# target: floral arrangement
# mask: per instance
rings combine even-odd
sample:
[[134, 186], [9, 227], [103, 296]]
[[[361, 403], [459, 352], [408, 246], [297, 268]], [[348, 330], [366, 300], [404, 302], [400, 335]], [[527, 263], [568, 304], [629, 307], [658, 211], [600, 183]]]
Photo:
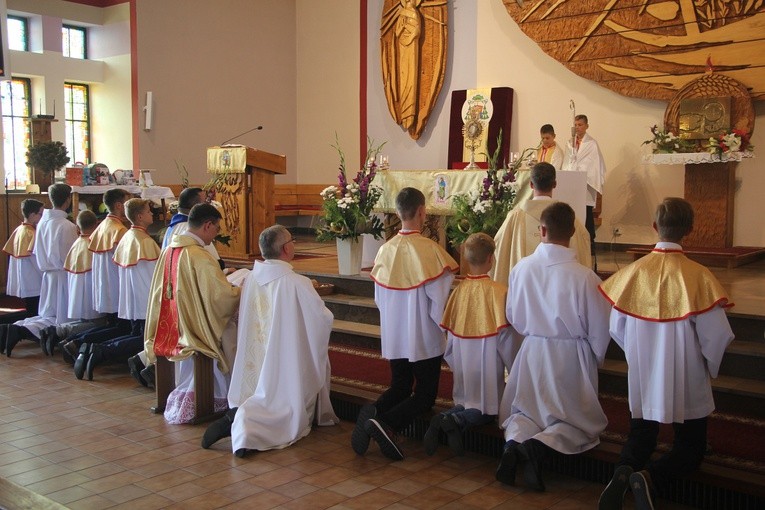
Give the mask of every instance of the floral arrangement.
[[512, 207], [518, 188], [513, 169], [500, 169], [498, 170], [488, 170], [480, 189], [457, 195], [452, 198], [452, 208], [454, 213], [450, 218], [446, 226], [447, 235], [452, 245], [456, 247], [463, 243], [472, 233], [483, 232], [493, 237], [499, 229]]
[[708, 153], [719, 155], [727, 155], [733, 152], [753, 152], [754, 146], [750, 144], [750, 134], [742, 130], [735, 129], [730, 132], [721, 134], [717, 137], [713, 137], [709, 138]]
[[381, 239], [384, 227], [381, 219], [372, 214], [372, 210], [382, 195], [382, 188], [372, 184], [377, 170], [376, 160], [385, 142], [376, 147], [373, 140], [368, 138], [367, 154], [365, 160], [365, 166], [358, 171], [355, 177], [349, 180], [347, 173], [344, 153], [340, 147], [336, 137], [336, 142], [332, 146], [338, 151], [340, 162], [337, 186], [329, 186], [320, 193], [323, 199], [321, 223], [316, 231], [318, 241], [328, 241], [334, 239], [348, 239], [357, 240], [361, 234], [371, 234], [377, 239]]
[[681, 138], [669, 131], [660, 130], [656, 124], [650, 128], [653, 138], [643, 142], [642, 145], [654, 144], [653, 153], [657, 154], [662, 153], [681, 153], [696, 152], [697, 148], [695, 144], [687, 140]]

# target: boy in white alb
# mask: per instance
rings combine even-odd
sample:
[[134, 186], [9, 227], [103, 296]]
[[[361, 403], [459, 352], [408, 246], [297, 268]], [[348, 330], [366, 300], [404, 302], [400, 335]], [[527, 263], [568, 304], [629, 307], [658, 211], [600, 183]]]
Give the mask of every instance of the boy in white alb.
[[3, 252], [10, 255], [8, 269], [6, 295], [18, 297], [24, 300], [27, 312], [31, 316], [37, 315], [42, 276], [33, 253], [36, 226], [41, 219], [44, 209], [44, 204], [38, 200], [28, 199], [21, 202], [21, 210], [24, 222], [14, 230], [3, 248]]
[[66, 255], [77, 237], [77, 228], [68, 218], [67, 210], [71, 204], [71, 187], [62, 183], [55, 183], [48, 188], [48, 195], [53, 209], [45, 209], [35, 232], [34, 256], [43, 275], [40, 291], [39, 315], [15, 323], [7, 328], [5, 351], [8, 358], [17, 343], [23, 338], [39, 340], [41, 331], [46, 327], [67, 322], [68, 294], [67, 276], [63, 268]]
[[[670, 478], [687, 476], [698, 468], [706, 450], [707, 417], [714, 409], [710, 378], [717, 376], [725, 350], [734, 337], [724, 310], [730, 306], [727, 293], [709, 270], [685, 257], [679, 242], [692, 231], [694, 216], [691, 204], [680, 198], [666, 198], [657, 208], [654, 225], [660, 240], [652, 252], [616, 273], [600, 286], [600, 291], [613, 306], [610, 319], [610, 334], [624, 351], [628, 366], [629, 403], [631, 415], [629, 436], [622, 450], [614, 476], [600, 497], [599, 508], [606, 509], [622, 509], [622, 499], [630, 483], [637, 509], [653, 509], [655, 493], [662, 494]], [[656, 446], [660, 423], [671, 423], [675, 434], [672, 449], [656, 460], [649, 460]]]
[[[119, 267], [119, 296], [118, 317], [131, 323], [131, 333], [102, 342], [91, 344], [89, 350], [81, 363], [84, 367], [84, 376], [92, 380], [94, 368], [103, 362], [119, 360], [125, 361], [132, 354], [143, 346], [143, 336], [150, 286], [156, 262], [160, 254], [160, 248], [146, 230], [153, 222], [153, 216], [147, 199], [133, 198], [124, 203], [126, 215], [132, 225], [128, 232], [121, 239], [115, 251], [114, 262]], [[83, 368], [75, 365], [75, 376], [82, 377]]]
[[[18, 297], [24, 300], [27, 316], [36, 316], [38, 312], [39, 299], [42, 276], [33, 253], [36, 226], [42, 216], [44, 206], [42, 202], [32, 199], [27, 199], [21, 202], [23, 221], [13, 232], [3, 248], [3, 252], [9, 255], [9, 260], [7, 278], [7, 295]], [[5, 352], [7, 325], [3, 323], [0, 327], [0, 353]]]
[[109, 213], [92, 234], [89, 248], [93, 255], [93, 297], [95, 310], [101, 313], [114, 314], [118, 313], [119, 293], [119, 273], [118, 268], [113, 261], [114, 252], [122, 237], [128, 230], [125, 225], [124, 204], [131, 196], [127, 191], [114, 187], [103, 194], [103, 201]]
[[376, 440], [385, 456], [394, 460], [403, 460], [403, 454], [392, 439], [392, 434], [406, 427], [419, 415], [432, 407], [436, 398], [440, 376], [442, 356], [445, 350], [445, 336], [439, 325], [458, 263], [436, 243], [419, 234], [426, 216], [424, 194], [415, 188], [403, 188], [396, 198], [396, 208], [402, 223], [401, 231], [381, 247], [377, 254], [371, 276], [375, 283], [375, 301], [380, 311], [382, 357], [390, 360], [391, 384], [375, 403], [362, 407], [350, 442], [356, 453], [362, 455], [366, 452], [371, 436]]
[[456, 455], [464, 455], [462, 433], [469, 428], [494, 422], [499, 410], [499, 404], [504, 386], [505, 369], [509, 370], [515, 353], [512, 329], [505, 315], [507, 285], [492, 281], [487, 273], [491, 269], [495, 247], [494, 240], [484, 232], [470, 235], [463, 245], [462, 255], [468, 263], [469, 273], [452, 293], [446, 305], [443, 318], [440, 325], [447, 333], [447, 345], [444, 357], [453, 372], [453, 398], [455, 407], [432, 418], [423, 440], [427, 455], [434, 454], [437, 446], [439, 430], [443, 430], [447, 436], [449, 446]]
[[68, 317], [77, 320], [90, 320], [102, 315], [94, 310], [92, 295], [92, 254], [89, 249], [90, 237], [97, 225], [97, 217], [92, 211], [86, 210], [78, 213], [77, 222], [80, 232], [79, 238], [75, 242], [67, 255], [64, 267], [68, 274], [68, 287], [70, 296], [76, 296], [76, 299], [70, 299], [68, 305]]
[[500, 411], [500, 419], [507, 443], [495, 476], [499, 482], [514, 485], [517, 464], [522, 464], [526, 487], [541, 491], [545, 489], [540, 470], [541, 463], [550, 448], [564, 454], [578, 454], [596, 446], [608, 422], [598, 400], [598, 366], [603, 362], [610, 339], [608, 331], [608, 307], [599, 296], [598, 287], [600, 280], [592, 270], [579, 264], [568, 244], [574, 232], [575, 213], [567, 203], [555, 202], [543, 211], [540, 220], [540, 233], [542, 241], [533, 254], [521, 260], [511, 271], [506, 311], [507, 318], [516, 330], [525, 337], [509, 374]]

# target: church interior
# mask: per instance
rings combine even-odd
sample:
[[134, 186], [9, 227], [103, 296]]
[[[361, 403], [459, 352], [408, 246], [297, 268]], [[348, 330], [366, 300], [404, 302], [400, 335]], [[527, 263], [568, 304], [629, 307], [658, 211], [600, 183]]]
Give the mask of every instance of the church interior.
[[[438, 196], [438, 179], [471, 160], [466, 114], [469, 97], [490, 97], [494, 116], [472, 148], [476, 177], [447, 180], [456, 194], [481, 181], [493, 150], [505, 166], [517, 162], [520, 176], [524, 149], [537, 149], [540, 125], [553, 124], [560, 147], [571, 141], [575, 114], [586, 114], [606, 168], [595, 211], [596, 273], [604, 279], [649, 252], [658, 239], [652, 225], [655, 208], [667, 196], [686, 197], [697, 209], [692, 258], [708, 266], [736, 304], [726, 312], [736, 337], [726, 350], [718, 378], [711, 380], [716, 408], [709, 421], [707, 454], [698, 473], [676, 481], [659, 508], [762, 508], [765, 496], [765, 378], [765, 206], [760, 194], [765, 182], [759, 151], [765, 144], [765, 102], [765, 37], [757, 26], [765, 17], [763, 2], [739, 2], [739, 12], [717, 13], [711, 0], [705, 18], [686, 1], [420, 0], [413, 2], [394, 0], [2, 0], [8, 16], [27, 20], [28, 50], [5, 49], [5, 77], [26, 82], [32, 124], [47, 129], [42, 139], [63, 141], [70, 135], [64, 83], [88, 85], [88, 167], [95, 162], [153, 181], [156, 194], [152, 233], [161, 232], [170, 220], [169, 205], [184, 187], [212, 184], [225, 212], [222, 222], [232, 244], [218, 249], [229, 267], [250, 267], [259, 256], [256, 236], [271, 223], [287, 225], [296, 241], [294, 269], [334, 292], [321, 296], [335, 318], [328, 348], [332, 369], [332, 402], [341, 424], [319, 428], [287, 448], [236, 458], [227, 439], [206, 450], [198, 446], [207, 424], [171, 425], [149, 409], [158, 401], [154, 392], [137, 384], [124, 364], [104, 366], [92, 381], [78, 381], [59, 357], [45, 357], [36, 343], [21, 341], [11, 357], [0, 356], [0, 508], [281, 508], [593, 508], [612, 473], [628, 431], [627, 361], [613, 341], [598, 373], [600, 401], [610, 422], [597, 448], [572, 458], [559, 454], [548, 461], [545, 493], [497, 483], [494, 474], [504, 441], [496, 425], [481, 426], [465, 436], [466, 457], [455, 457], [443, 445], [435, 456], [426, 455], [420, 443], [430, 416], [420, 417], [399, 437], [408, 457], [396, 463], [375, 452], [360, 458], [348, 446], [359, 408], [382, 394], [389, 382], [388, 364], [381, 356], [380, 318], [369, 273], [375, 256], [366, 253], [358, 271], [339, 272], [339, 243], [318, 241], [324, 189], [337, 184], [339, 164], [353, 173], [373, 161], [389, 186], [416, 185], [427, 195], [433, 237], [444, 245], [449, 204]], [[657, 152], [652, 126], [686, 131], [690, 107], [705, 108], [718, 96], [727, 96], [725, 132], [745, 128], [752, 151], [710, 160], [706, 145], [694, 155]], [[15, 166], [5, 142], [0, 232], [3, 243], [21, 221], [20, 202], [32, 196], [48, 204], [45, 190]], [[413, 65], [391, 30], [408, 4], [416, 5], [425, 28]], [[0, 325], [23, 316], [23, 303], [5, 293], [8, 256], [0, 260]], [[87, 59], [63, 56], [60, 30], [73, 26], [87, 29]], [[409, 110], [403, 104], [404, 88], [391, 92], [389, 74], [407, 75], [405, 60], [420, 84]], [[452, 372], [444, 363], [435, 412], [452, 406]], [[740, 88], [701, 93], [690, 87], [714, 75], [734, 81]], [[229, 145], [244, 146], [242, 171], [229, 172]], [[100, 195], [80, 187], [80, 208], [98, 209]], [[383, 193], [379, 217], [393, 222], [392, 188]], [[659, 450], [670, 448], [672, 430], [661, 430]], [[624, 508], [636, 507], [628, 495]]]

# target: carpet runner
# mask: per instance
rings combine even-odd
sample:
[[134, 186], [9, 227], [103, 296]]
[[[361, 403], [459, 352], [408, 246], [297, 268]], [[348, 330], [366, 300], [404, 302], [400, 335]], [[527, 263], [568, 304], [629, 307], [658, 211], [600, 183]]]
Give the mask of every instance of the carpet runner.
[[[765, 474], [765, 441], [761, 441], [765, 434], [765, 421], [751, 418], [744, 414], [736, 415], [714, 413], [709, 417], [708, 432], [708, 451], [705, 461], [731, 467], [742, 468]], [[380, 393], [387, 389], [390, 382], [390, 374], [388, 360], [382, 359], [379, 351], [330, 343], [329, 353], [332, 369], [332, 382]], [[607, 429], [602, 433], [602, 438], [611, 442], [624, 443], [629, 427], [629, 409], [626, 397], [600, 393], [600, 401], [609, 422]], [[436, 406], [444, 408], [452, 407], [451, 393], [453, 380], [453, 375], [447, 364], [443, 363]], [[667, 425], [661, 427], [659, 449], [667, 449], [672, 439], [672, 427]]]

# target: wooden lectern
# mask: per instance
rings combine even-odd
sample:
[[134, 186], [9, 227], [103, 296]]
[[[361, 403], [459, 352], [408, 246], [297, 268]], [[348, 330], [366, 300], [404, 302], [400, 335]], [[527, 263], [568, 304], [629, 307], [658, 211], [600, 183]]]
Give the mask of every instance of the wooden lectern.
[[216, 174], [214, 186], [217, 201], [223, 205], [223, 218], [221, 222], [221, 234], [230, 236], [229, 247], [219, 243], [215, 246], [222, 257], [250, 260], [260, 254], [258, 240], [260, 233], [266, 228], [274, 224], [274, 175], [286, 173], [286, 157], [239, 145], [234, 145], [207, 148], [207, 163], [208, 173]]

